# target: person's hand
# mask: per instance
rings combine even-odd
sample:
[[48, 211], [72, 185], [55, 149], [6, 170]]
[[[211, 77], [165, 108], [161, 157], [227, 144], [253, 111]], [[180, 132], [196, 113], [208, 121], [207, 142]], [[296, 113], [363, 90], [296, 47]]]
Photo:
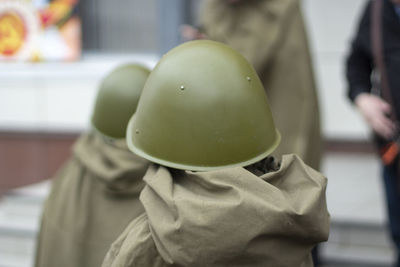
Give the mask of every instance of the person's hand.
[[356, 98], [354, 102], [363, 116], [374, 131], [383, 137], [389, 139], [393, 137], [395, 133], [396, 129], [396, 125], [388, 116], [392, 111], [390, 105], [386, 102], [377, 96], [366, 93], [360, 93]]
[[183, 41], [188, 41], [201, 39], [205, 39], [205, 35], [200, 31], [196, 28], [192, 26], [185, 24], [183, 25], [181, 25], [180, 28], [181, 36]]

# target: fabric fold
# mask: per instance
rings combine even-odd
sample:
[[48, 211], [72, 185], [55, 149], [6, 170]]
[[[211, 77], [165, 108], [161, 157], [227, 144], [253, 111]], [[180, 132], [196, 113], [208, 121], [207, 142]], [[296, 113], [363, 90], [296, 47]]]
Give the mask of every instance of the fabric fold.
[[144, 212], [143, 207], [139, 200], [139, 195], [145, 184], [142, 179], [148, 166], [148, 162], [132, 154], [124, 145], [124, 139], [114, 143], [106, 142], [102, 136], [96, 133], [89, 133], [81, 136], [74, 146], [72, 155], [56, 175], [53, 180], [50, 194], [45, 204], [37, 245], [36, 262], [36, 267], [71, 267], [96, 267], [100, 266], [108, 249], [112, 243], [132, 220]]
[[[296, 155], [286, 155], [283, 159], [279, 170], [257, 176], [243, 168], [236, 168], [205, 172], [178, 171], [155, 165], [151, 165], [144, 178], [146, 185], [140, 197], [146, 212], [141, 218], [132, 222], [112, 247], [106, 258], [103, 266], [139, 266], [138, 262], [152, 262], [145, 266], [288, 266], [312, 266], [310, 251], [317, 243], [327, 240], [329, 229], [329, 216], [325, 201], [326, 178], [306, 165]], [[142, 247], [137, 244], [143, 236], [147, 245]], [[149, 250], [149, 244], [154, 244], [156, 249]], [[157, 265], [153, 265], [153, 259], [157, 259]]]
[[[240, 52], [252, 63], [256, 70], [263, 68], [273, 55], [285, 31], [285, 24], [288, 18], [290, 19], [291, 12], [296, 5], [296, 1], [290, 0], [268, 0], [264, 1], [256, 0], [249, 0], [240, 2], [235, 4], [231, 4], [227, 1], [215, 0], [209, 0], [205, 2], [202, 14], [201, 23], [207, 37], [224, 43], [231, 44]], [[260, 29], [261, 25], [265, 30]]]

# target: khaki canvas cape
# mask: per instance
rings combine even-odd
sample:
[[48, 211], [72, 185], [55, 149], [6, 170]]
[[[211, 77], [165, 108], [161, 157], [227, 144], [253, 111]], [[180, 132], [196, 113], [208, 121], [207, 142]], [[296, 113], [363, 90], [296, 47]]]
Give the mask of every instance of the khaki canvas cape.
[[109, 144], [98, 134], [91, 133], [81, 136], [74, 147], [72, 156], [55, 177], [50, 194], [45, 205], [40, 232], [38, 239], [38, 245], [36, 259], [36, 267], [99, 267], [112, 243], [132, 220], [144, 211], [138, 195], [144, 186], [143, 177], [148, 166], [148, 162], [132, 154], [127, 148], [124, 140], [119, 140]]
[[327, 240], [329, 228], [329, 216], [325, 201], [326, 178], [306, 165], [296, 155], [286, 155], [278, 170], [258, 176], [243, 168], [236, 168], [205, 172], [178, 171], [155, 165], [151, 165], [144, 178], [146, 185], [140, 197], [146, 212], [134, 220], [113, 244], [104, 261], [102, 267], [171, 266], [210, 267], [214, 266], [307, 267], [313, 266], [310, 254], [311, 249], [319, 242]]
[[206, 0], [200, 16], [200, 21], [207, 38], [225, 43], [242, 53], [254, 67], [260, 77], [266, 91], [275, 123], [282, 136], [282, 142], [274, 153], [277, 158], [284, 154], [294, 153], [299, 155], [306, 163], [315, 169], [319, 170], [321, 143], [319, 117], [319, 109], [317, 99], [316, 88], [307, 38], [298, 0], [243, 0], [236, 4], [229, 4], [227, 0]]

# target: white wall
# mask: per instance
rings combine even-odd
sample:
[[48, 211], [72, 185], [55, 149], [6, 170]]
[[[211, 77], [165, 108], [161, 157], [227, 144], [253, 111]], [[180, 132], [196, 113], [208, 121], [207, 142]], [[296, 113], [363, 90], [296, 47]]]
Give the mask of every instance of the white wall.
[[319, 91], [320, 104], [322, 112], [323, 133], [327, 138], [346, 139], [364, 139], [368, 138], [368, 130], [362, 118], [348, 100], [346, 94], [346, 84], [344, 72], [344, 65], [346, 56], [354, 33], [358, 25], [358, 21], [365, 4], [367, 0], [303, 0], [303, 9], [308, 29], [309, 38], [313, 53], [314, 65]]
[[0, 63], [0, 130], [37, 131], [63, 131], [78, 132], [88, 128], [93, 104], [101, 78], [119, 64], [129, 62], [141, 63], [151, 68], [156, 64], [157, 57], [153, 55], [108, 56], [102, 55], [86, 55], [82, 61], [71, 63], [41, 63], [37, 64], [11, 63]]

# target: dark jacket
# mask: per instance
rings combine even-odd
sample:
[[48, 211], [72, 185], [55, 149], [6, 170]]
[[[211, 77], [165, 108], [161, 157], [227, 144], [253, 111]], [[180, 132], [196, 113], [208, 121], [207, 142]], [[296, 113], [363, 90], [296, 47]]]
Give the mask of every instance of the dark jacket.
[[[371, 80], [371, 74], [374, 68], [373, 55], [371, 41], [371, 5], [372, 1], [369, 1], [362, 15], [358, 30], [353, 41], [350, 53], [347, 60], [346, 69], [346, 74], [349, 86], [348, 95], [353, 102], [357, 95], [364, 92], [370, 92], [372, 87]], [[390, 87], [397, 117], [400, 118], [400, 17], [396, 14], [394, 6], [390, 0], [384, 0], [382, 12], [382, 27], [384, 58]]]

